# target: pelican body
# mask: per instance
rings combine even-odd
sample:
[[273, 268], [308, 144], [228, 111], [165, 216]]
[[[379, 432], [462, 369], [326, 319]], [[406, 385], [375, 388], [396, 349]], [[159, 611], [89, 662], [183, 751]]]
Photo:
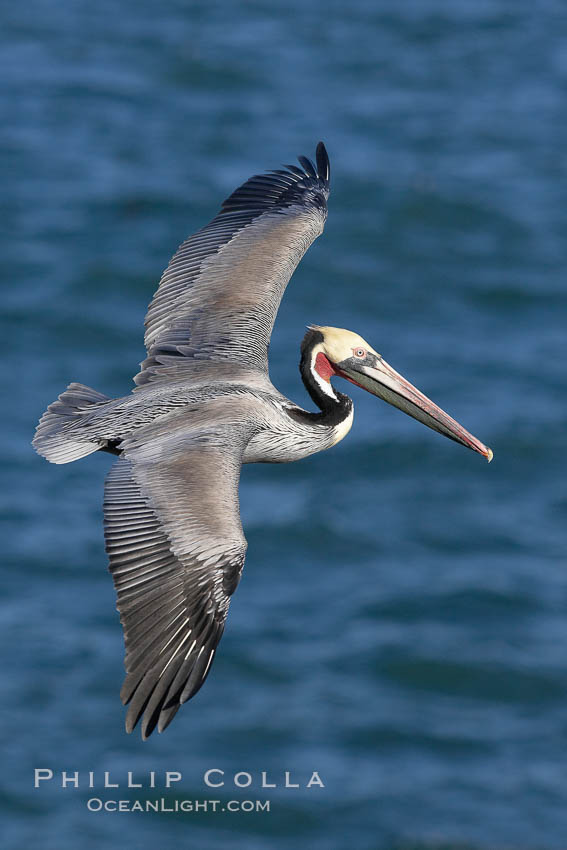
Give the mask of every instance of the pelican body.
[[493, 453], [396, 372], [363, 338], [347, 330], [311, 325], [301, 344], [300, 375], [318, 411], [308, 412], [281, 394], [271, 383], [268, 372], [268, 346], [277, 311], [287, 283], [305, 251], [324, 228], [330, 184], [329, 160], [323, 143], [318, 144], [315, 164], [301, 156], [299, 164], [252, 177], [227, 199], [215, 219], [180, 245], [165, 271], [145, 317], [146, 356], [131, 393], [115, 400], [74, 382], [48, 408], [38, 424], [33, 445], [51, 463], [66, 463], [100, 450], [118, 455], [105, 483], [104, 512], [105, 541], [125, 638], [125, 678], [120, 697], [129, 704], [125, 727], [130, 733], [141, 717], [144, 740], [156, 726], [161, 733], [181, 706], [200, 689], [208, 673], [225, 626], [230, 599], [240, 580], [247, 546], [239, 516], [238, 485], [242, 463], [296, 461], [337, 444], [349, 431], [353, 420], [353, 402], [330, 383], [336, 375], [378, 396], [446, 436], [491, 459]]

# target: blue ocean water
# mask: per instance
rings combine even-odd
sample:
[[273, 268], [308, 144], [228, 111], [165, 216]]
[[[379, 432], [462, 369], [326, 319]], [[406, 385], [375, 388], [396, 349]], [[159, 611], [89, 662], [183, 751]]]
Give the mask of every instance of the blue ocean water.
[[[10, 359], [4, 366], [3, 459], [2, 751], [0, 810], [4, 848], [107, 848], [346, 848], [390, 850], [563, 850], [567, 845], [565, 350], [567, 20], [560, 2], [432, 0], [230, 4], [226, 2], [30, 2], [0, 10], [2, 196], [0, 226], [3, 267], [2, 333]], [[113, 459], [99, 455], [64, 467], [49, 466], [29, 448], [37, 418], [71, 379], [113, 395], [126, 394], [142, 357], [142, 318], [162, 270], [179, 242], [214, 215], [222, 199], [251, 174], [312, 153], [319, 138], [329, 147], [333, 178], [328, 226], [299, 267], [282, 304], [271, 347], [271, 378], [290, 398], [309, 405], [297, 371], [300, 341], [308, 322], [335, 325], [358, 331], [393, 365], [494, 450], [492, 465], [352, 387], [356, 421], [348, 438], [331, 451], [294, 465], [245, 467], [241, 487], [242, 517], [249, 545], [246, 568], [213, 671], [205, 686], [165, 733], [144, 742], [123, 732], [121, 631], [103, 547], [101, 515], [103, 477]], [[270, 800], [270, 812], [89, 812], [91, 799], [221, 800]], [[225, 787], [208, 789], [202, 777], [208, 769], [225, 770]], [[79, 772], [80, 788], [61, 788], [61, 771]], [[34, 768], [53, 769], [54, 779], [34, 789]], [[180, 771], [183, 780], [164, 790], [165, 771]], [[235, 788], [232, 776], [250, 772], [251, 787]], [[304, 787], [315, 770], [325, 786]], [[128, 770], [143, 789], [125, 788]], [[282, 787], [286, 770], [299, 789]], [[261, 772], [278, 788], [261, 789]], [[104, 789], [104, 771], [120, 789]]]

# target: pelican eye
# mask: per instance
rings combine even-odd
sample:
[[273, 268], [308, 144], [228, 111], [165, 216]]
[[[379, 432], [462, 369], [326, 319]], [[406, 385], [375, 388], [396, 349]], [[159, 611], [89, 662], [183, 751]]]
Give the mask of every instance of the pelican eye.
[[366, 350], [363, 348], [356, 348], [351, 350], [353, 350], [353, 352], [354, 356], [361, 359], [366, 358], [367, 354]]

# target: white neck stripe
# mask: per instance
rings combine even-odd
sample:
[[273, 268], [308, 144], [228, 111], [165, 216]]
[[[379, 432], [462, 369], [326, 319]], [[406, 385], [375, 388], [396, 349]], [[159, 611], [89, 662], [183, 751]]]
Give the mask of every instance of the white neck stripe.
[[339, 401], [330, 382], [321, 377], [316, 370], [316, 363], [317, 353], [324, 353], [320, 344], [315, 346], [312, 352], [311, 371], [314, 379], [322, 391], [329, 397], [336, 401]]

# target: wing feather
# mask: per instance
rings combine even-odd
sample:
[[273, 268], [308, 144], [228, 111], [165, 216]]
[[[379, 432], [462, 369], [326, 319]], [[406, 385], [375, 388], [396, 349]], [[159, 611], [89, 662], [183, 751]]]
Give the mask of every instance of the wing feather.
[[201, 440], [178, 448], [174, 455], [158, 462], [137, 458], [135, 448], [117, 461], [106, 479], [104, 508], [106, 545], [124, 631], [126, 675], [120, 696], [129, 705], [125, 726], [129, 733], [142, 717], [142, 735], [145, 740], [157, 725], [160, 732], [170, 723], [181, 704], [195, 694], [206, 679], [224, 628], [231, 595], [239, 582], [247, 546], [240, 523], [237, 493], [241, 456], [238, 446], [232, 455]]
[[135, 379], [137, 386], [158, 380], [171, 380], [171, 367], [178, 365], [186, 370], [190, 362], [200, 360], [232, 361], [268, 372], [267, 351], [278, 308], [289, 279], [306, 250], [323, 229], [326, 217], [330, 173], [327, 153], [322, 142], [317, 147], [317, 167], [305, 157], [299, 157], [301, 169], [295, 166], [252, 177], [225, 200], [219, 214], [206, 226], [184, 242], [170, 261], [147, 312], [145, 341], [148, 355]]

